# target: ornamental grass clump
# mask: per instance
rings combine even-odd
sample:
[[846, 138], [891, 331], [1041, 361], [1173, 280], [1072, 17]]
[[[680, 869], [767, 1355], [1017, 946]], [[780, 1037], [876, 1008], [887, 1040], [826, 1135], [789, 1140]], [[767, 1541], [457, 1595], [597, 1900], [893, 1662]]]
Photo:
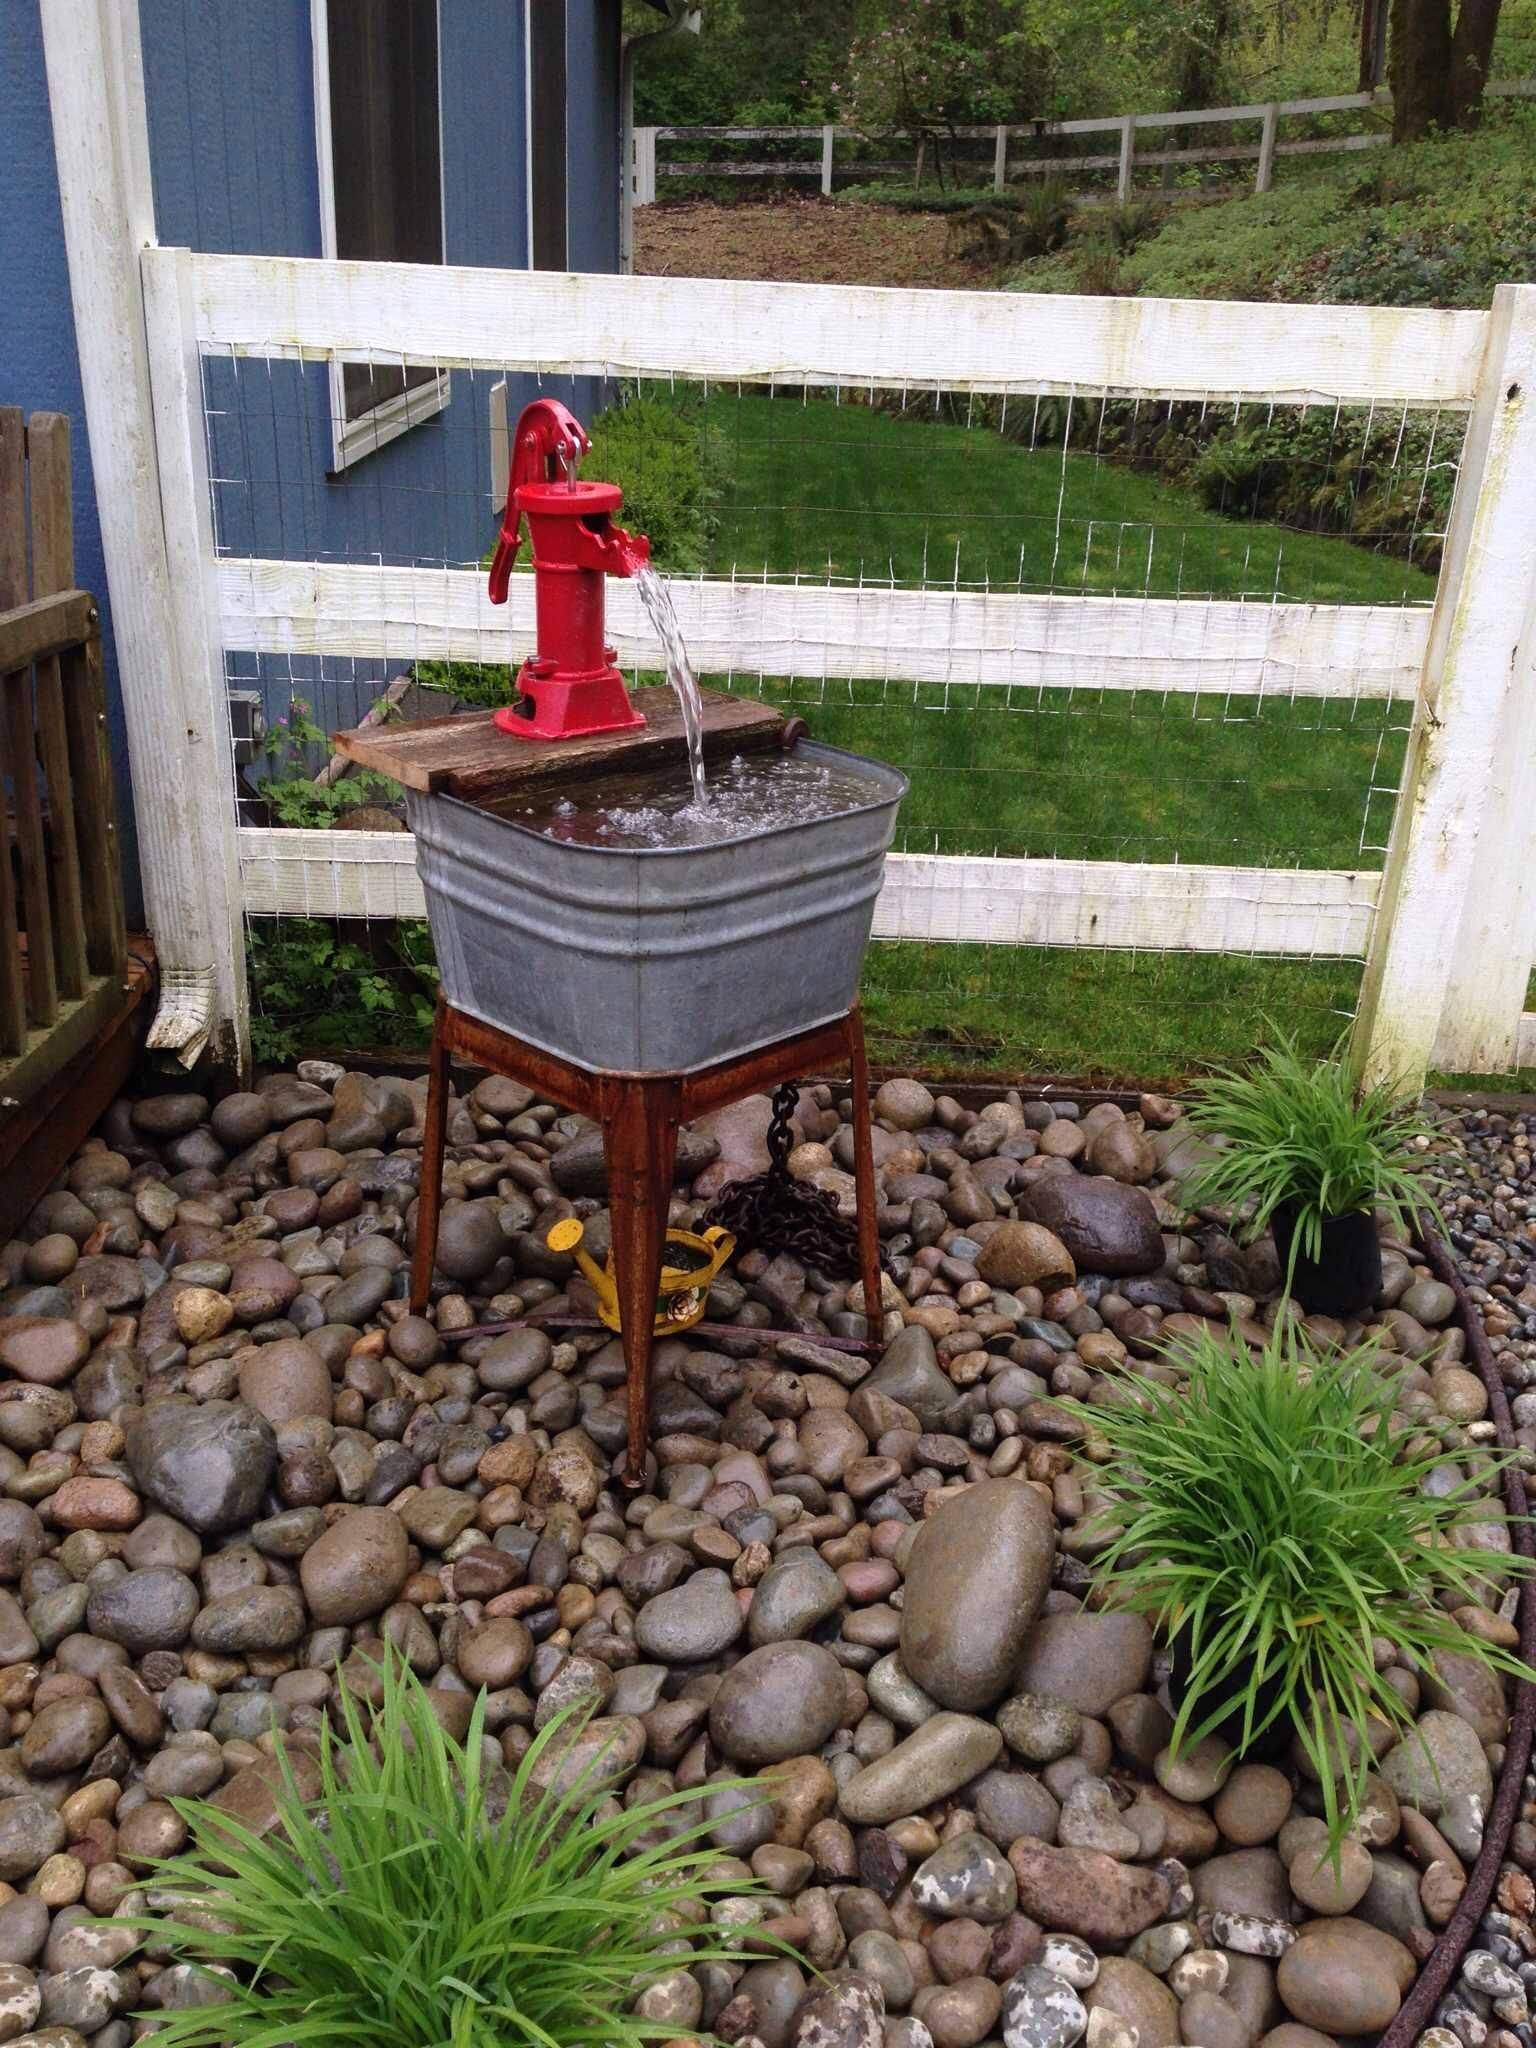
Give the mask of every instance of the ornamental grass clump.
[[624, 2048], [677, 2034], [676, 2021], [649, 2020], [631, 2010], [637, 1994], [662, 1975], [702, 1960], [743, 1961], [740, 1940], [709, 1917], [715, 1902], [756, 1892], [755, 1882], [711, 1874], [721, 1855], [708, 1845], [701, 1803], [719, 1784], [618, 1807], [600, 1757], [579, 1774], [557, 1751], [582, 1733], [586, 1714], [565, 1712], [540, 1731], [514, 1773], [488, 1772], [482, 1761], [483, 1693], [462, 1744], [443, 1731], [421, 1682], [393, 1658], [381, 1672], [382, 1704], [375, 1710], [339, 1690], [340, 1731], [321, 1733], [318, 1797], [306, 1803], [289, 1772], [275, 1829], [261, 1837], [205, 1801], [174, 1801], [190, 1829], [188, 1850], [157, 1865], [150, 1881], [159, 1916], [141, 1921], [152, 1951], [204, 1968], [215, 1965], [223, 2002], [152, 2015], [161, 2048], [269, 2048], [314, 2042], [369, 2048], [505, 2048], [508, 2042]]
[[1257, 1236], [1283, 1212], [1290, 1229], [1291, 1251], [1316, 1262], [1323, 1257], [1325, 1222], [1378, 1208], [1386, 1212], [1400, 1230], [1410, 1230], [1420, 1209], [1439, 1222], [1439, 1209], [1425, 1182], [1425, 1144], [1433, 1129], [1416, 1102], [1390, 1083], [1362, 1084], [1354, 1080], [1342, 1055], [1315, 1062], [1299, 1054], [1294, 1039], [1274, 1029], [1274, 1042], [1261, 1051], [1250, 1069], [1220, 1069], [1191, 1089], [1185, 1112], [1189, 1129], [1223, 1144], [1183, 1178], [1181, 1197], [1187, 1207], [1223, 1206], [1238, 1211], [1251, 1204], [1250, 1232]]
[[[1533, 1569], [1528, 1558], [1473, 1547], [1472, 1523], [1487, 1520], [1490, 1506], [1469, 1483], [1441, 1498], [1426, 1483], [1448, 1460], [1440, 1444], [1393, 1424], [1394, 1383], [1376, 1368], [1393, 1363], [1369, 1346], [1322, 1355], [1282, 1323], [1256, 1358], [1235, 1338], [1200, 1332], [1168, 1353], [1182, 1383], [1137, 1380], [1115, 1404], [1070, 1404], [1089, 1434], [1106, 1543], [1094, 1569], [1107, 1604], [1147, 1615], [1171, 1646], [1180, 1676], [1171, 1745], [1176, 1755], [1216, 1733], [1242, 1754], [1268, 1734], [1293, 1733], [1319, 1782], [1334, 1851], [1358, 1813], [1382, 1722], [1401, 1737], [1415, 1716], [1376, 1664], [1375, 1646], [1384, 1641], [1411, 1671], [1447, 1651], [1512, 1677], [1536, 1677], [1516, 1656], [1459, 1626], [1447, 1609], [1480, 1603], [1492, 1584]], [[1504, 1459], [1479, 1448], [1479, 1485], [1495, 1484]]]

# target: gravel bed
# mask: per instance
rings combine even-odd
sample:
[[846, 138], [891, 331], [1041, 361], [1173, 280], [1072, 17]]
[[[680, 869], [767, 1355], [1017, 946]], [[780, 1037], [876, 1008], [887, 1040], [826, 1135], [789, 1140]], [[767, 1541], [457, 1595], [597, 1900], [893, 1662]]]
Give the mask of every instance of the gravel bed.
[[[150, 2013], [200, 1995], [95, 1916], [133, 1912], [151, 1859], [181, 1846], [176, 1795], [200, 1795], [268, 1828], [280, 1747], [301, 1777], [337, 1684], [363, 1686], [384, 1639], [426, 1677], [446, 1726], [462, 1730], [482, 1688], [491, 1745], [509, 1763], [562, 1705], [588, 1699], [623, 1796], [756, 1774], [771, 1799], [712, 1796], [713, 1843], [770, 1894], [734, 1910], [764, 1919], [804, 1960], [676, 1969], [645, 1995], [656, 2019], [766, 2048], [1314, 2048], [1386, 2029], [1465, 1890], [1503, 1757], [1508, 1705], [1500, 1683], [1456, 1659], [1389, 1678], [1418, 1716], [1418, 1740], [1382, 1744], [1360, 1828], [1335, 1873], [1319, 1852], [1321, 1795], [1294, 1753], [1233, 1768], [1217, 1749], [1170, 1758], [1165, 1656], [1142, 1620], [1087, 1604], [1094, 1480], [1056, 1396], [1089, 1396], [1104, 1375], [1169, 1375], [1159, 1345], [1208, 1318], [1262, 1343], [1279, 1279], [1268, 1240], [1245, 1250], [1178, 1202], [1195, 1144], [1164, 1097], [1121, 1108], [1003, 1099], [976, 1112], [904, 1079], [879, 1089], [876, 1144], [890, 1277], [879, 1362], [821, 1341], [863, 1333], [860, 1291], [782, 1257], [745, 1254], [710, 1293], [721, 1335], [658, 1345], [652, 1484], [635, 1498], [613, 1484], [625, 1448], [622, 1355], [603, 1331], [527, 1329], [454, 1341], [477, 1322], [593, 1306], [543, 1233], [570, 1212], [604, 1245], [603, 1158], [593, 1129], [495, 1078], [453, 1103], [438, 1286], [425, 1319], [404, 1301], [425, 1088], [310, 1063], [214, 1105], [189, 1092], [118, 1103], [0, 1262], [0, 2038], [33, 2048], [122, 2047]], [[1449, 1122], [1454, 1250], [1471, 1276], [1526, 1447], [1536, 1446], [1536, 1291], [1527, 1280], [1524, 1126]], [[1443, 1444], [1445, 1485], [1487, 1479], [1480, 1547], [1510, 1544], [1485, 1457], [1496, 1430], [1446, 1283], [1390, 1239], [1373, 1326], [1399, 1381], [1398, 1410]], [[1535, 1806], [1525, 1809], [1476, 1946], [1437, 2013], [1432, 2047], [1527, 2044]], [[758, 1096], [685, 1133], [674, 1221], [688, 1221], [730, 1179], [765, 1167], [768, 1102]], [[852, 1134], [833, 1090], [803, 1092], [793, 1170], [851, 1203]], [[1509, 1599], [1471, 1618], [1498, 1641], [1515, 1640]], [[1350, 1339], [1357, 1327], [1313, 1318], [1319, 1336]]]

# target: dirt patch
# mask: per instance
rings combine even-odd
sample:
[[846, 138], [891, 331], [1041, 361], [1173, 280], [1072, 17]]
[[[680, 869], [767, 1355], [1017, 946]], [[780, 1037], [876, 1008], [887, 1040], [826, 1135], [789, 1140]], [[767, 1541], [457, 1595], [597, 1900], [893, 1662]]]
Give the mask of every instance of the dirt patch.
[[996, 282], [991, 270], [959, 255], [950, 221], [941, 216], [790, 197], [770, 201], [732, 204], [698, 201], [654, 204], [635, 213], [635, 270], [643, 274], [976, 289]]

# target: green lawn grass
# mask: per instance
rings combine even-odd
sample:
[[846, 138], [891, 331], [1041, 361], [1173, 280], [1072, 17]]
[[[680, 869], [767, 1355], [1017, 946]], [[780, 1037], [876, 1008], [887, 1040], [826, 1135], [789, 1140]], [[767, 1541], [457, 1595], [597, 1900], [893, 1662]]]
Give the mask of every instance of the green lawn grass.
[[[738, 673], [704, 680], [761, 695], [804, 713], [816, 737], [896, 763], [912, 778], [895, 844], [905, 851], [1254, 866], [1380, 868], [1411, 711], [1406, 702], [1264, 699], [1215, 695], [752, 678]], [[1195, 497], [1077, 450], [1019, 445], [985, 429], [893, 414], [856, 404], [714, 394], [703, 414], [724, 479], [708, 572], [1086, 592], [1380, 603], [1429, 602], [1434, 580], [1411, 566], [1339, 539], [1214, 516]], [[1333, 1046], [1353, 1010], [1360, 969], [1353, 962], [965, 945], [875, 944], [865, 970], [865, 1000], [877, 1059], [941, 1072], [1062, 1073], [1088, 1078], [1174, 1081], [1216, 1060], [1241, 1056], [1278, 1017], [1318, 1054]]]
[[[933, 400], [914, 394], [906, 416], [855, 403], [714, 394], [702, 410], [724, 476], [709, 564], [713, 572], [893, 581], [905, 586], [957, 583], [1027, 590], [1373, 603], [1429, 602], [1435, 579], [1408, 564], [1328, 536], [1221, 518], [1191, 494], [1098, 458], [1091, 447], [1026, 446], [982, 428], [923, 419]], [[1034, 401], [1015, 401], [1014, 427], [1030, 420]]]

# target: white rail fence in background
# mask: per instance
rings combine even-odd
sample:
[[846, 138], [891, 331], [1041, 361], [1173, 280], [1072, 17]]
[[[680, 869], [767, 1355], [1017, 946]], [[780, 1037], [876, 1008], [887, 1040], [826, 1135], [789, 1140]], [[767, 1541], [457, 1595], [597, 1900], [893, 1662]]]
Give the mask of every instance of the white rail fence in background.
[[[1285, 118], [1391, 108], [1391, 94], [1384, 90], [1196, 110], [961, 127], [945, 131], [937, 140], [992, 143], [991, 187], [1001, 194], [1011, 179], [1058, 175], [1065, 172], [1115, 171], [1118, 203], [1129, 201], [1137, 169], [1160, 168], [1169, 176], [1176, 168], [1215, 163], [1256, 162], [1254, 191], [1270, 190], [1276, 157], [1328, 154], [1373, 148], [1391, 141], [1386, 127], [1338, 136], [1281, 141], [1278, 126]], [[836, 176], [861, 180], [911, 174], [911, 161], [847, 159], [841, 167], [836, 162], [837, 143], [894, 143], [901, 135], [872, 138], [847, 125], [825, 124], [805, 127], [657, 126], [634, 128], [631, 191], [636, 207], [656, 202], [658, 180], [708, 177], [818, 180], [821, 194], [831, 196]], [[694, 160], [659, 156], [659, 142], [706, 141], [795, 141], [818, 146], [818, 157], [786, 161]], [[1142, 133], [1216, 126], [1256, 125], [1260, 132], [1249, 142], [1152, 150], [1137, 148]], [[1114, 153], [1037, 157], [1015, 154], [1018, 145], [1051, 138], [1111, 134], [1118, 138]], [[1489, 96], [1536, 97], [1536, 79], [1489, 83]]]
[[[515, 580], [509, 611], [490, 613], [479, 572], [215, 556], [202, 454], [199, 358], [353, 359], [540, 374], [738, 380], [799, 389], [876, 388], [1442, 407], [1471, 413], [1436, 605], [1416, 608], [833, 587], [701, 578], [676, 590], [682, 623], [701, 669], [804, 678], [866, 675], [871, 646], [902, 679], [1341, 698], [1411, 696], [1417, 707], [1385, 872], [895, 855], [875, 921], [881, 938], [1365, 959], [1357, 1046], [1376, 1070], [1507, 1069], [1526, 1046], [1521, 1016], [1536, 927], [1530, 880], [1536, 848], [1536, 603], [1536, 287], [1500, 287], [1492, 313], [1049, 297], [531, 273], [145, 251], [142, 257], [160, 467], [181, 486], [163, 497], [172, 560], [182, 563], [179, 628], [203, 693], [203, 711], [167, 741], [218, 764], [226, 648], [250, 655], [482, 659], [532, 648], [531, 590]], [[195, 829], [219, 841], [182, 850], [201, 874], [236, 873], [247, 913], [418, 917], [423, 908], [409, 836], [237, 827], [233, 803], [198, 810]], [[612, 593], [612, 634], [626, 659], [649, 648], [627, 586]]]

